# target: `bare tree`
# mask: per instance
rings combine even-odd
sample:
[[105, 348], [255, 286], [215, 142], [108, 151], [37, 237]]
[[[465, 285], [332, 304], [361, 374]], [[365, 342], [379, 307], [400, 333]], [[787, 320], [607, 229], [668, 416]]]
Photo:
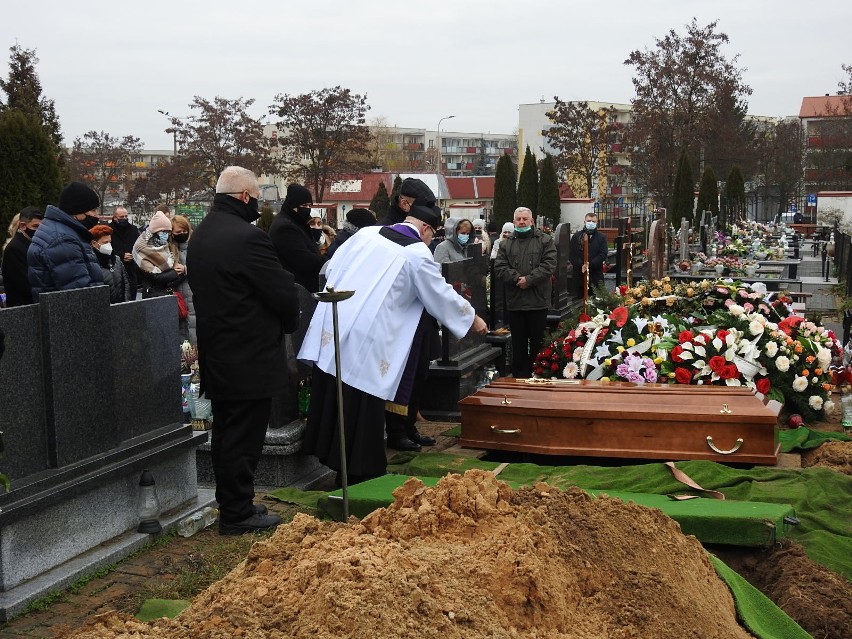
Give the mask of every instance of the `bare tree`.
[[591, 197], [593, 186], [598, 176], [606, 173], [610, 145], [614, 142], [617, 128], [614, 123], [614, 108], [591, 109], [587, 102], [563, 102], [555, 96], [555, 107], [546, 114], [554, 125], [542, 132], [549, 144], [559, 152], [553, 159], [557, 169], [566, 174], [566, 178], [579, 177], [586, 186], [586, 197]]
[[250, 115], [247, 110], [255, 103], [253, 99], [228, 99], [217, 96], [211, 101], [196, 95], [189, 107], [194, 112], [188, 117], [170, 117], [179, 147], [177, 152], [182, 161], [176, 166], [187, 171], [185, 178], [188, 187], [195, 183], [200, 175], [205, 188], [212, 192], [219, 175], [226, 166], [237, 165], [253, 171], [259, 175], [276, 175], [280, 172], [281, 160], [276, 139], [264, 135], [261, 120]]
[[369, 107], [365, 96], [354, 94], [348, 89], [337, 86], [298, 95], [278, 94], [270, 108], [270, 114], [278, 117], [279, 140], [284, 148], [290, 166], [286, 171], [290, 178], [307, 182], [317, 201], [322, 201], [327, 188], [335, 178], [368, 169], [371, 163], [370, 142], [372, 136], [364, 120]]
[[71, 177], [89, 185], [100, 197], [102, 210], [107, 193], [114, 197], [120, 197], [130, 189], [134, 158], [141, 153], [143, 146], [139, 138], [129, 135], [119, 138], [102, 131], [90, 131], [75, 139], [69, 161], [69, 166]]
[[633, 110], [633, 122], [627, 131], [634, 181], [643, 186], [661, 202], [666, 203], [672, 192], [678, 155], [681, 149], [688, 149], [692, 163], [700, 167], [702, 151], [713, 137], [711, 130], [724, 124], [725, 119], [718, 117], [720, 103], [746, 111], [745, 97], [753, 92], [742, 80], [742, 70], [735, 66], [739, 56], [728, 60], [721, 54], [721, 47], [729, 41], [727, 34], [716, 32], [717, 20], [701, 28], [694, 17], [683, 36], [671, 29], [662, 39], [657, 39], [655, 50], [632, 51], [624, 63], [635, 67]]

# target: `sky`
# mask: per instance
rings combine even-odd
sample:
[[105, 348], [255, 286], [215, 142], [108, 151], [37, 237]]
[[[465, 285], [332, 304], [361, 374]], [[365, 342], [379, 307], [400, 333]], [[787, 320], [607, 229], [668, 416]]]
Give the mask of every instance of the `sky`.
[[147, 149], [169, 149], [173, 145], [167, 120], [158, 109], [179, 117], [188, 115], [193, 97], [253, 98], [252, 115], [264, 117], [277, 94], [295, 95], [338, 85], [368, 97], [368, 123], [380, 117], [390, 126], [436, 129], [441, 117], [456, 116], [440, 126], [444, 132], [514, 133], [518, 126], [518, 105], [559, 99], [629, 103], [633, 95], [632, 68], [622, 63], [633, 50], [651, 49], [670, 29], [682, 35], [693, 16], [701, 27], [717, 19], [717, 31], [730, 36], [722, 54], [736, 62], [753, 93], [748, 100], [750, 114], [768, 116], [798, 115], [802, 97], [835, 93], [844, 75], [840, 64], [852, 64], [852, 1], [836, 0], [807, 3], [784, 0], [609, 0], [602, 2], [567, 0], [429, 0], [318, 0], [314, 2], [191, 0], [124, 2], [93, 0], [4, 0], [0, 5], [0, 76], [8, 76], [8, 48], [16, 44], [36, 51], [43, 95], [54, 100], [66, 145], [89, 130], [140, 137]]

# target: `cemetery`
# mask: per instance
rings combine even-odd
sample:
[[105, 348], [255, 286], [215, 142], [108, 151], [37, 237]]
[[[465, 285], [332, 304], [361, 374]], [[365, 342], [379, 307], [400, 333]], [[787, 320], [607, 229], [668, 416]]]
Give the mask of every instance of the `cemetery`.
[[[443, 333], [430, 372], [421, 428], [441, 441], [434, 451], [391, 457], [386, 476], [349, 487], [347, 496], [330, 486], [330, 471], [299, 451], [305, 426], [299, 399], [310, 371], [293, 358], [287, 385], [275, 399], [257, 482], [275, 504], [311, 497], [316, 508], [258, 539], [243, 563], [192, 601], [176, 618], [147, 622], [116, 612], [97, 616], [72, 636], [81, 638], [136, 637], [349, 636], [369, 617], [375, 636], [482, 636], [505, 627], [527, 636], [600, 637], [601, 628], [628, 628], [638, 636], [663, 636], [669, 626], [696, 628], [693, 637], [806, 637], [817, 616], [832, 625], [849, 621], [849, 504], [834, 497], [850, 493], [849, 438], [837, 422], [844, 371], [838, 326], [828, 327], [806, 313], [807, 292], [818, 298], [825, 278], [799, 235], [746, 224], [723, 231], [709, 218], [697, 229], [666, 229], [662, 278], [648, 280], [643, 248], [648, 226], [626, 218], [617, 227], [605, 287], [584, 301], [570, 297], [569, 225], [556, 227], [557, 267], [547, 338], [530, 379], [506, 378], [510, 346], [501, 295], [486, 256], [443, 265], [443, 276], [489, 321], [490, 335], [458, 339]], [[25, 386], [0, 413], [5, 449], [2, 466], [12, 489], [0, 498], [0, 612], [12, 624], [29, 603], [133, 552], [153, 535], [137, 531], [144, 516], [145, 471], [155, 480], [155, 521], [163, 534], [213, 502], [207, 416], [192, 391], [192, 361], [169, 326], [175, 300], [166, 297], [109, 306], [104, 287], [44, 295], [39, 304], [0, 312], [7, 345], [0, 372], [19, 371], [41, 382]], [[795, 574], [811, 600], [807, 611], [787, 605], [787, 615], [728, 565], [747, 573], [750, 560], [774, 565], [791, 543], [805, 549]], [[790, 462], [819, 448], [840, 453], [831, 466], [804, 468]], [[305, 326], [288, 338], [288, 353], [298, 352]], [[105, 316], [114, 329], [106, 346], [98, 328]], [[301, 289], [303, 318], [317, 302]], [[352, 520], [340, 524], [344, 498]], [[98, 356], [88, 345], [100, 336]]]

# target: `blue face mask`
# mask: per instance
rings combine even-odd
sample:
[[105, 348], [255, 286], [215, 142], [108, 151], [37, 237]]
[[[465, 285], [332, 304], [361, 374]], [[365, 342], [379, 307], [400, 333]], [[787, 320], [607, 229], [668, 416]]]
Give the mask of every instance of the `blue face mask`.
[[514, 231], [517, 233], [523, 234], [528, 232], [532, 230], [531, 226], [526, 227], [522, 227], [514, 226]]
[[160, 242], [164, 244], [168, 242], [169, 236], [169, 232], [167, 231], [162, 231], [157, 233], [157, 236]]
[[585, 224], [585, 229], [588, 231], [592, 231], [596, 230], [597, 224], [596, 222], [590, 221], [586, 221]]
[[457, 236], [459, 244], [464, 245], [468, 242], [470, 238], [469, 234], [460, 234]]

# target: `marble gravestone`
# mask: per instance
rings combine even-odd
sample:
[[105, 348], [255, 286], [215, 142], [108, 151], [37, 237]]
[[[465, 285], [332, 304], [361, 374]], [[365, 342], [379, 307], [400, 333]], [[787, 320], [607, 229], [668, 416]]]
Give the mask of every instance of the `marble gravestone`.
[[554, 238], [557, 250], [557, 266], [554, 275], [555, 280], [553, 285], [551, 297], [551, 305], [548, 311], [548, 324], [554, 325], [563, 320], [570, 313], [572, 306], [572, 299], [568, 292], [569, 280], [568, 272], [570, 267], [569, 255], [570, 247], [570, 224], [560, 222], [555, 229]]

